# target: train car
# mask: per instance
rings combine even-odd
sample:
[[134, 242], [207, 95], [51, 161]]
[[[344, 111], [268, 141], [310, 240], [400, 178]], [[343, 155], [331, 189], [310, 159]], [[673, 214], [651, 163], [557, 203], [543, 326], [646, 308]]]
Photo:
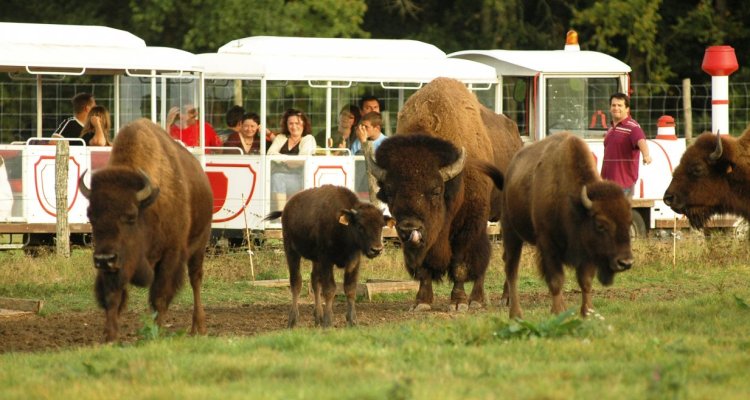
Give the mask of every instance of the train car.
[[384, 134], [389, 135], [395, 131], [396, 115], [407, 97], [437, 76], [447, 76], [461, 80], [492, 108], [496, 99], [497, 77], [493, 68], [477, 62], [448, 58], [445, 52], [430, 44], [412, 40], [275, 37], [262, 36], [233, 40], [220, 48], [217, 53], [199, 55], [205, 67], [206, 87], [206, 107], [214, 118], [214, 124], [221, 124], [225, 110], [235, 104], [260, 114], [262, 132], [279, 129], [279, 118], [286, 109], [293, 108], [301, 110], [311, 118], [318, 149], [314, 156], [266, 156], [266, 144], [262, 137], [260, 155], [216, 153], [207, 155], [206, 168], [214, 188], [216, 217], [213, 225], [217, 232], [235, 242], [247, 230], [271, 234], [281, 227], [278, 221], [265, 222], [261, 220], [274, 206], [271, 179], [279, 161], [297, 159], [304, 163], [303, 175], [305, 189], [328, 183], [349, 187], [365, 200], [369, 199], [364, 158], [360, 155], [351, 155], [348, 150], [327, 147], [340, 109], [349, 104], [357, 104], [361, 96], [372, 95], [380, 99]]
[[[559, 131], [569, 131], [584, 139], [590, 147], [601, 171], [603, 152], [603, 139], [607, 129], [609, 113], [609, 96], [616, 92], [629, 93], [631, 69], [628, 65], [606, 54], [593, 51], [581, 51], [577, 41], [577, 33], [569, 32], [565, 48], [561, 50], [530, 51], [524, 50], [466, 50], [453, 53], [448, 57], [475, 61], [495, 68], [501, 82], [499, 86], [503, 92], [497, 105], [496, 112], [503, 113], [517, 121], [524, 142], [535, 142]], [[662, 197], [671, 180], [672, 174], [686, 148], [685, 139], [676, 135], [673, 124], [668, 124], [669, 118], [664, 118], [664, 127], [644, 126], [644, 131], [654, 133], [659, 127], [658, 133], [647, 140], [652, 160], [650, 165], [641, 165], [633, 197], [633, 223], [631, 230], [632, 236], [645, 237], [653, 229], [672, 229], [677, 221], [678, 227], [687, 227], [686, 221], [664, 204]], [[734, 218], [715, 218], [711, 226], [732, 226], [736, 223]]]
[[[83, 144], [81, 139], [50, 138], [60, 120], [73, 114], [69, 100], [72, 94], [62, 95], [59, 90], [64, 85], [82, 91], [93, 91], [99, 105], [105, 105], [111, 113], [114, 133], [124, 123], [143, 117], [163, 122], [169, 105], [201, 104], [202, 98], [202, 67], [195, 55], [176, 49], [146, 46], [143, 40], [125, 31], [99, 26], [11, 23], [0, 23], [0, 72], [5, 75], [0, 83], [7, 84], [0, 123], [0, 210], [0, 232], [3, 238], [2, 247], [18, 247], [38, 243], [52, 243], [58, 213], [55, 194], [55, 157], [57, 141], [66, 140], [74, 144]], [[109, 155], [109, 147], [70, 146], [67, 212], [71, 233], [78, 235], [91, 232], [86, 215], [87, 202], [78, 192], [78, 176], [86, 170], [94, 170], [105, 164]], [[12, 109], [20, 110], [11, 118], [7, 112]], [[49, 115], [57, 116], [50, 121]]]

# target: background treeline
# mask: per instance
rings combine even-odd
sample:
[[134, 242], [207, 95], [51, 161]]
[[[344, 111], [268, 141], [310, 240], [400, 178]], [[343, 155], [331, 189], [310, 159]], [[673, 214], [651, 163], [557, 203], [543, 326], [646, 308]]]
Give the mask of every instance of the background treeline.
[[120, 0], [77, 0], [41, 2], [22, 0], [4, 0], [0, 20], [7, 22], [32, 22], [103, 25], [127, 30], [144, 39], [148, 45], [175, 47], [196, 53], [216, 51], [220, 46], [235, 38], [264, 35], [370, 38], [411, 38], [432, 43], [448, 53], [464, 49], [562, 49], [566, 30], [573, 28], [579, 32], [582, 49], [602, 51], [628, 63], [633, 69], [633, 82], [674, 83], [689, 77], [696, 83], [710, 81], [710, 77], [700, 69], [705, 47], [724, 43], [735, 48], [740, 66], [733, 79], [750, 81], [750, 2], [743, 0], [424, 0], [151, 0], [124, 2]]

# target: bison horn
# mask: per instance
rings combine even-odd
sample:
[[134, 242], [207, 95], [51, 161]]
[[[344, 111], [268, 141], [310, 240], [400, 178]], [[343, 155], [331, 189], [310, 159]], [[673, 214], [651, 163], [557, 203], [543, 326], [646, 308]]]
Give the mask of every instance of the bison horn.
[[453, 163], [440, 169], [440, 174], [444, 182], [449, 180], [453, 178], [459, 174], [463, 170], [466, 158], [466, 153], [463, 147], [460, 150], [459, 158]]
[[87, 171], [86, 169], [79, 178], [78, 182], [79, 184], [79, 189], [83, 196], [87, 199], [89, 199], [91, 195], [91, 191], [86, 185], [84, 181], [85, 173], [86, 175]]
[[581, 196], [581, 201], [583, 205], [586, 209], [591, 210], [593, 206], [593, 204], [592, 200], [588, 197], [586, 185], [582, 185]]
[[386, 175], [386, 171], [378, 165], [373, 156], [373, 151], [372, 146], [365, 146], [365, 158], [367, 162], [367, 166], [371, 175], [372, 175], [379, 181], [384, 182]]
[[151, 182], [149, 177], [143, 170], [139, 169], [139, 172], [142, 177], [144, 187], [136, 193], [136, 200], [140, 202], [148, 198], [152, 193], [152, 187]]
[[721, 137], [720, 133], [721, 132], [717, 131], [717, 143], [716, 148], [709, 156], [710, 161], [714, 162], [718, 160], [721, 156], [723, 152]]

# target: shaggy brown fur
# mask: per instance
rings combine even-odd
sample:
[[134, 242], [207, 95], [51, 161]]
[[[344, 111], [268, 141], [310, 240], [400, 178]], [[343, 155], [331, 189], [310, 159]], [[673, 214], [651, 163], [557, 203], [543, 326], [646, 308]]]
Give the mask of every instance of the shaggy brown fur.
[[[95, 288], [98, 301], [106, 313], [105, 335], [108, 342], [118, 337], [118, 317], [126, 305], [128, 282], [140, 286], [150, 286], [149, 300], [152, 308], [158, 313], [157, 323], [162, 325], [169, 305], [184, 280], [184, 268], [187, 264], [194, 297], [194, 311], [191, 333], [205, 333], [205, 316], [200, 295], [205, 250], [210, 236], [213, 200], [209, 182], [196, 158], [171, 138], [163, 129], [146, 119], [140, 119], [122, 128], [116, 137], [107, 166], [91, 175], [91, 193], [84, 193], [89, 199], [88, 216], [92, 226], [94, 241], [94, 263], [98, 271]], [[141, 201], [137, 200], [137, 193], [149, 185], [154, 189], [149, 196]]]
[[[318, 188], [307, 189], [294, 195], [285, 206], [283, 212], [271, 212], [264, 220], [271, 220], [281, 217], [285, 251], [289, 272], [292, 297], [292, 305], [289, 315], [288, 328], [294, 327], [299, 317], [298, 303], [302, 282], [300, 267], [301, 256], [312, 261], [311, 279], [315, 301], [314, 316], [316, 324], [328, 327], [332, 326], [333, 305], [336, 286], [334, 279], [334, 265], [344, 270], [344, 291], [347, 298], [346, 320], [349, 326], [356, 325], [355, 296], [361, 256], [363, 252], [368, 258], [374, 258], [383, 251], [382, 235], [383, 227], [392, 219], [384, 216], [382, 211], [371, 204], [359, 201], [355, 193], [345, 187], [325, 185]], [[322, 305], [321, 294], [325, 303], [325, 311]]]
[[[505, 201], [501, 219], [503, 237], [506, 283], [503, 298], [510, 301], [510, 318], [521, 317], [517, 286], [519, 263], [523, 242], [537, 246], [540, 258], [540, 269], [553, 297], [552, 312], [559, 313], [565, 310], [561, 292], [564, 282], [563, 264], [574, 266], [582, 294], [581, 314], [585, 316], [592, 307], [591, 300], [592, 279], [595, 273], [602, 284], [608, 285], [613, 282], [614, 273], [629, 269], [633, 262], [629, 231], [632, 218], [630, 205], [622, 190], [613, 182], [600, 180], [589, 148], [579, 137], [566, 133], [557, 133], [539, 142], [526, 146], [513, 158], [505, 178], [504, 193]], [[588, 206], [585, 197], [591, 202]]]
[[[692, 145], [687, 148], [673, 174], [672, 180], [664, 195], [664, 201], [677, 213], [685, 214], [693, 227], [700, 229], [713, 215], [729, 213], [740, 215], [750, 220], [750, 126], [739, 138], [723, 135], [719, 137], [709, 132], [701, 134]], [[717, 140], [721, 140], [720, 156], [716, 152], [718, 144]]]
[[[502, 171], [508, 163], [511, 155], [521, 147], [522, 143], [515, 124], [503, 116], [494, 114], [479, 103], [474, 95], [459, 81], [446, 78], [437, 78], [412, 95], [399, 113], [396, 136], [385, 141], [377, 151], [376, 160], [387, 173], [387, 179], [381, 183], [380, 199], [386, 201], [392, 214], [396, 218], [399, 235], [402, 240], [407, 270], [421, 282], [414, 308], [428, 310], [433, 301], [432, 280], [439, 280], [447, 274], [454, 283], [451, 299], [456, 308], [462, 308], [469, 303], [480, 305], [484, 303], [483, 281], [490, 254], [486, 225], [491, 213], [496, 219], [500, 208], [499, 204], [490, 204], [493, 185], [486, 175], [489, 169], [476, 167], [490, 164]], [[461, 174], [444, 183], [437, 170], [457, 161], [460, 148], [466, 150], [466, 166]], [[465, 281], [475, 281], [471, 295], [468, 300], [464, 288]], [[499, 193], [495, 193], [495, 200], [500, 201]]]

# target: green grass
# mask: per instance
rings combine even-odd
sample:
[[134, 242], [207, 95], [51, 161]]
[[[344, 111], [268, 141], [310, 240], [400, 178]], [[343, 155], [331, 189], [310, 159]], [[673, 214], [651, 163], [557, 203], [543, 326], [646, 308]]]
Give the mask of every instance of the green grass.
[[[750, 244], [720, 237], [709, 240], [693, 237], [678, 241], [677, 262], [673, 267], [671, 241], [635, 242], [636, 264], [633, 270], [619, 275], [611, 289], [595, 285], [594, 306], [599, 315], [582, 321], [573, 315], [550, 316], [550, 299], [534, 268], [534, 258], [528, 250], [523, 257], [520, 292], [542, 300], [522, 302], [525, 321], [508, 321], [507, 308], [491, 303], [487, 312], [444, 318], [429, 317], [410, 322], [354, 329], [301, 329], [247, 337], [192, 337], [154, 334], [148, 320], [144, 321], [143, 340], [133, 345], [110, 345], [42, 353], [11, 353], [0, 355], [0, 397], [6, 399], [49, 398], [157, 398], [286, 399], [309, 398], [372, 399], [741, 399], [750, 398], [750, 306]], [[16, 253], [0, 253], [0, 296], [43, 297], [52, 313], [95, 307], [91, 290], [92, 274], [88, 251], [78, 250], [69, 261], [57, 261], [54, 257], [31, 259]], [[206, 303], [236, 305], [263, 301], [288, 304], [288, 290], [251, 288], [247, 253], [216, 256], [206, 260]], [[365, 262], [361, 277], [406, 279], [397, 249], [389, 249], [385, 256]], [[255, 274], [286, 278], [283, 252], [266, 249], [255, 251]], [[495, 247], [487, 284], [488, 293], [497, 298], [502, 288], [501, 248]], [[568, 273], [566, 300], [576, 310], [580, 301], [572, 273]], [[184, 289], [177, 301], [190, 306], [190, 291]], [[438, 296], [449, 297], [450, 285], [437, 285]], [[376, 301], [391, 301], [401, 295], [380, 296]], [[145, 298], [132, 298], [130, 304], [145, 304]]]

